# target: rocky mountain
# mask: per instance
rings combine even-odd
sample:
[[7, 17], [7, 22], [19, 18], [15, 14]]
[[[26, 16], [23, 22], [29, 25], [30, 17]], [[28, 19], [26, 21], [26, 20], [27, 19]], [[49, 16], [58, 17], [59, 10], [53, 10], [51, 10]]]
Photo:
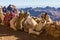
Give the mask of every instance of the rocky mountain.
[[33, 7], [25, 8], [19, 8], [19, 10], [24, 10], [25, 13], [27, 10], [32, 14], [30, 15], [34, 16], [39, 17], [42, 12], [47, 12], [49, 14], [47, 15], [51, 15], [50, 16], [53, 20], [57, 20], [60, 21], [60, 8], [50, 7], [48, 6], [44, 8], [40, 7], [32, 8]]

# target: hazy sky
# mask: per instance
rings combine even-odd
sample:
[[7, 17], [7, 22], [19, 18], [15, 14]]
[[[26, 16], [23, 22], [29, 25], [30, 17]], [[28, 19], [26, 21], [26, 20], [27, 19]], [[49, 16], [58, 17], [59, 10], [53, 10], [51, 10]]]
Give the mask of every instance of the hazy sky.
[[60, 0], [0, 0], [0, 5], [4, 6], [8, 6], [10, 4], [16, 5], [18, 7], [44, 7], [49, 6], [58, 8], [56, 7], [60, 7]]

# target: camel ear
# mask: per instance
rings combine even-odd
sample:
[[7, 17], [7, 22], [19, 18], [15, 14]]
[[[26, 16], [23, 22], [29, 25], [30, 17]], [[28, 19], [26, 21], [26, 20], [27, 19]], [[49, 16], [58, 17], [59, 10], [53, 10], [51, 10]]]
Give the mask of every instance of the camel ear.
[[47, 12], [45, 12], [45, 15], [47, 15]]

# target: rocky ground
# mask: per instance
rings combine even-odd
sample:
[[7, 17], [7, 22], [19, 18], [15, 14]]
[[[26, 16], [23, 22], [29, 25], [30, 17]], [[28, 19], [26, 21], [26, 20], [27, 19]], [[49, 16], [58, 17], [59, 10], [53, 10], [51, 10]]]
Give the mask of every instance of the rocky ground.
[[47, 35], [44, 34], [46, 33], [42, 33], [42, 34], [38, 36], [26, 33], [22, 31], [14, 31], [8, 27], [3, 27], [5, 26], [0, 25], [0, 40], [60, 40], [60, 36], [59, 38], [55, 38], [51, 36]]

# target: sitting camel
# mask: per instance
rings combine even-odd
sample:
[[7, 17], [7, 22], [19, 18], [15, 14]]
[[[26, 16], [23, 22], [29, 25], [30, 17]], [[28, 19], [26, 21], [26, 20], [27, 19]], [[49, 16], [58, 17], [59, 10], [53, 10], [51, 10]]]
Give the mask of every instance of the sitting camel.
[[[24, 14], [23, 10], [21, 13], [19, 13], [19, 14], [17, 13], [18, 15], [16, 15], [17, 16], [12, 18], [12, 20], [10, 21], [10, 26], [13, 30], [15, 30], [15, 31], [19, 29], [19, 30], [22, 30], [23, 27], [22, 24], [23, 24], [24, 18], [26, 18], [24, 17], [25, 14]], [[18, 16], [18, 15], [20, 15]]]
[[46, 14], [48, 13], [42, 13], [40, 19], [40, 21], [36, 27], [37, 32], [38, 31], [41, 31], [47, 23], [52, 23], [52, 22], [51, 18]]
[[32, 18], [29, 14], [29, 12], [27, 12], [26, 21], [25, 19], [24, 26], [24, 31], [30, 33], [38, 35], [42, 32], [41, 31], [45, 25], [47, 23], [45, 22], [47, 21], [43, 20], [42, 16], [39, 20], [41, 22], [37, 23], [34, 19], [35, 18]]
[[[59, 26], [60, 22], [56, 21], [52, 21], [52, 19], [46, 14], [48, 13], [44, 14], [43, 13], [42, 18], [45, 18], [43, 20], [47, 21], [46, 22], [45, 26], [44, 27], [45, 30], [47, 34], [51, 35], [55, 37], [59, 37], [60, 35], [60, 24]], [[44, 15], [45, 15], [45, 16], [44, 17]]]
[[30, 13], [28, 12], [26, 12], [26, 19], [24, 23], [24, 31], [29, 33], [30, 35], [30, 33], [35, 34], [37, 34], [38, 36], [39, 32], [34, 31], [35, 27], [38, 23], [31, 17], [30, 18]]
[[47, 13], [42, 13], [40, 18], [40, 22], [38, 24], [35, 28], [36, 31], [40, 31], [41, 34], [42, 30], [43, 29], [44, 29], [47, 23], [48, 24], [52, 24], [54, 22], [52, 20]]
[[16, 22], [18, 19], [18, 15], [17, 14], [13, 14], [16, 16], [13, 16], [9, 23], [10, 23], [10, 28], [11, 28], [16, 31], [17, 30], [16, 27]]
[[19, 15], [19, 17], [16, 23], [16, 27], [17, 29], [22, 30], [23, 28], [23, 22], [25, 19], [25, 15], [23, 10]]

